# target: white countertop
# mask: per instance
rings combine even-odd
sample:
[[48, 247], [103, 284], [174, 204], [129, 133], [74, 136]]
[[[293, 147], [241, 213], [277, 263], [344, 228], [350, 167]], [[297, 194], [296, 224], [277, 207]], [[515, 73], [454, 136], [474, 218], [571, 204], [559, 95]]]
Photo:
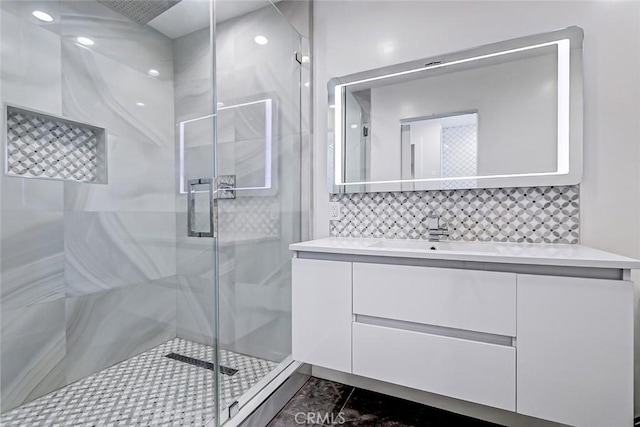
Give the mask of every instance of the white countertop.
[[535, 265], [550, 265], [557, 266], [626, 269], [640, 269], [640, 261], [638, 260], [580, 245], [480, 242], [457, 242], [445, 241], [434, 243], [422, 240], [339, 238], [326, 238], [289, 245], [292, 251], [375, 256], [482, 262]]

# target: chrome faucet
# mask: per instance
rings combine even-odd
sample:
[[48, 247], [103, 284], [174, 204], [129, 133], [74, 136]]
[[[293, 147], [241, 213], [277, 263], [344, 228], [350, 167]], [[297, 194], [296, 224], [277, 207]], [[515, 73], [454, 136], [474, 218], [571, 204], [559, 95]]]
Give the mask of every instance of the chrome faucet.
[[427, 221], [428, 236], [428, 240], [432, 242], [439, 242], [442, 236], [448, 236], [449, 234], [447, 222], [443, 220], [433, 212], [430, 212], [424, 219], [423, 221]]

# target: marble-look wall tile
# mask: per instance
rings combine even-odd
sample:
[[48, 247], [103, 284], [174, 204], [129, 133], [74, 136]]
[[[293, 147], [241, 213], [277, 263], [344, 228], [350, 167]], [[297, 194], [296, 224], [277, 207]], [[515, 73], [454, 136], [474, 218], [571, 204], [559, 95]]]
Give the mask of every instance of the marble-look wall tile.
[[[260, 194], [260, 192], [271, 194], [277, 190], [278, 177], [277, 160], [276, 152], [279, 140], [266, 141], [264, 137], [259, 139], [245, 140], [235, 142], [235, 158], [228, 162], [235, 165], [236, 184], [238, 188], [251, 188], [255, 187], [259, 188], [263, 187], [272, 189], [274, 191], [264, 190], [256, 190], [252, 194]], [[227, 160], [221, 157], [219, 161], [223, 162]]]
[[235, 140], [241, 141], [245, 140], [264, 139], [266, 135], [266, 103], [256, 103], [258, 104], [253, 104], [241, 106], [234, 108], [235, 121], [234, 124], [235, 128], [234, 130]]
[[190, 180], [200, 178], [213, 177], [213, 144], [208, 144], [184, 149], [183, 153], [184, 171], [184, 179], [185, 185]]
[[65, 273], [67, 284], [67, 297], [73, 297], [173, 276], [176, 272], [175, 225], [175, 215], [170, 213], [65, 212]]
[[[205, 117], [185, 122], [183, 126], [183, 139], [184, 149], [193, 148], [203, 146], [210, 146], [213, 144], [214, 134], [214, 118], [205, 116]], [[224, 110], [218, 114], [217, 123], [218, 129], [220, 133], [222, 127], [226, 128], [234, 126], [232, 120], [231, 122], [231, 126], [221, 126], [221, 123], [229, 122], [234, 116], [227, 114], [225, 110]], [[219, 133], [218, 137], [218, 138], [231, 139]]]
[[[44, 24], [31, 16], [32, 9], [27, 1], [1, 1], [0, 6], [0, 77], [0, 102], [24, 107], [60, 116], [62, 111], [61, 92], [61, 45], [60, 38], [56, 32], [59, 28], [59, 23]], [[26, 179], [2, 175], [0, 177], [2, 210], [43, 210], [47, 211], [62, 210], [62, 182]], [[47, 10], [55, 17], [59, 11], [59, 5], [53, 2], [47, 5]], [[6, 131], [4, 119], [0, 123], [0, 132], [3, 136]], [[2, 165], [4, 163], [4, 150], [1, 150]]]
[[[176, 139], [176, 153], [182, 163], [176, 167], [176, 177], [179, 178], [177, 174], [182, 173], [184, 179], [181, 191], [186, 192], [187, 181], [191, 179], [213, 176], [214, 161], [212, 152], [214, 136], [214, 118], [204, 118], [182, 123], [182, 132], [177, 136], [183, 140]], [[179, 210], [183, 210], [186, 202], [186, 199], [180, 201]], [[223, 120], [229, 117], [224, 115]]]
[[272, 131], [274, 137], [298, 133], [300, 128], [300, 119], [299, 106], [300, 96], [299, 92], [300, 76], [299, 66], [288, 63], [284, 66], [266, 66], [262, 68], [251, 68], [232, 70], [223, 70], [219, 72], [218, 78], [220, 89], [218, 96], [226, 104], [233, 105], [239, 102], [238, 99], [245, 100], [258, 100], [269, 98], [273, 99], [273, 114], [276, 119]]
[[236, 324], [236, 318], [239, 314], [235, 311], [237, 305], [235, 287], [237, 282], [236, 271], [236, 264], [238, 260], [236, 255], [237, 241], [237, 237], [225, 236], [220, 236], [218, 248], [219, 248], [219, 271], [217, 275], [218, 285], [218, 302], [217, 306], [218, 314], [218, 335], [222, 348], [231, 349], [230, 345], [235, 341], [237, 335]]
[[278, 9], [287, 19], [290, 24], [301, 36], [309, 38], [311, 35], [311, 14], [312, 0], [283, 0], [274, 4]]
[[299, 95], [300, 74], [299, 65], [293, 60], [288, 60], [285, 64], [269, 65], [262, 67], [253, 67], [238, 69], [221, 69], [218, 73], [218, 84], [219, 90], [218, 99], [226, 105], [235, 105], [244, 101], [254, 101], [269, 98], [273, 99], [273, 113], [277, 120], [273, 129], [274, 136], [284, 135], [299, 132], [300, 120], [299, 107]]
[[[11, 13], [16, 19], [20, 19], [40, 27], [56, 35], [60, 35], [60, 17], [61, 5], [59, 1], [35, 0], [4, 0], [0, 2], [0, 13]], [[36, 9], [44, 11], [54, 18], [52, 22], [43, 22], [33, 16], [32, 13]]]
[[200, 343], [207, 345], [214, 345], [215, 329], [215, 304], [214, 285], [213, 280], [206, 280], [200, 277], [190, 276], [178, 276], [178, 283], [176, 303], [176, 331], [177, 337]]
[[217, 139], [217, 144], [232, 142], [236, 140], [235, 130], [236, 128], [236, 116], [235, 112], [236, 108], [228, 106], [232, 108], [218, 109], [216, 125]]
[[210, 28], [205, 28], [174, 40], [174, 73], [175, 109], [176, 121], [196, 118], [213, 113], [213, 61], [210, 52]]
[[[238, 18], [232, 19], [219, 24], [217, 28], [216, 48], [217, 62], [218, 100], [230, 106], [236, 100], [260, 99], [269, 96], [274, 98], [275, 113], [279, 119], [274, 131], [276, 136], [286, 135], [299, 131], [300, 115], [300, 65], [294, 58], [294, 52], [301, 52], [301, 41], [299, 35], [282, 15], [270, 5], [264, 8]], [[270, 41], [265, 45], [257, 45], [254, 40], [255, 34], [264, 35]]]
[[63, 181], [14, 177], [0, 174], [1, 194], [1, 206], [3, 211], [18, 211], [22, 210], [39, 211], [62, 211], [64, 207], [63, 204]]
[[[172, 57], [172, 47], [161, 35], [153, 34], [149, 37], [135, 40], [120, 54], [114, 54], [114, 46], [106, 48], [112, 56], [104, 56], [101, 49], [94, 50], [83, 47], [66, 38], [62, 42], [63, 75], [62, 94], [64, 114], [72, 118], [106, 127], [108, 135], [108, 185], [88, 185], [66, 182], [64, 200], [66, 210], [90, 211], [173, 212], [175, 205], [175, 160], [173, 114], [173, 81], [164, 81], [148, 76], [145, 70], [136, 69], [134, 52], [148, 42], [150, 47], [143, 56], [145, 60], [152, 57], [162, 61]], [[83, 28], [85, 24], [93, 28], [100, 22], [114, 25], [111, 29], [101, 34], [107, 39], [114, 36], [116, 29], [123, 25], [125, 29], [139, 35], [154, 30], [145, 30], [138, 34], [135, 29], [122, 21], [123, 17], [114, 17], [112, 11], [99, 5], [97, 9], [86, 10], [87, 5], [73, 5], [77, 12], [88, 13], [84, 19], [72, 14], [66, 17], [75, 23], [71, 27]], [[102, 46], [103, 40], [93, 46]], [[104, 11], [105, 17], [99, 18]]]
[[[199, 119], [184, 124], [183, 140], [180, 141], [180, 135], [176, 133], [176, 155], [184, 157], [184, 169], [176, 168], [176, 183], [180, 179], [179, 175], [182, 171], [185, 184], [187, 180], [196, 178], [213, 177], [213, 155], [212, 151], [214, 136], [213, 119], [204, 117], [211, 115], [214, 110], [213, 103], [214, 97], [213, 82], [213, 58], [211, 54], [211, 36], [209, 28], [204, 28], [174, 40], [173, 50], [174, 58], [174, 108], [176, 125], [184, 121]], [[176, 212], [186, 212], [186, 197], [182, 194], [177, 194], [175, 201]], [[234, 116], [227, 114], [221, 114], [220, 123], [232, 122]], [[181, 141], [185, 151], [179, 152]], [[223, 127], [229, 130], [233, 125]], [[231, 139], [228, 134], [225, 139]], [[187, 191], [183, 187], [180, 191]]]
[[149, 26], [141, 25], [95, 1], [61, 1], [60, 21], [61, 33], [64, 38], [73, 39], [79, 36], [90, 37], [95, 43], [92, 49], [101, 54], [138, 71], [146, 74], [151, 68], [159, 71], [158, 80], [172, 81], [173, 75], [173, 63], [172, 40]]
[[1, 211], [0, 261], [2, 281], [0, 287], [1, 306], [3, 310], [61, 299], [65, 297], [63, 226], [63, 212], [23, 211]]
[[[276, 64], [283, 62], [290, 63], [293, 59], [293, 51], [282, 48], [298, 35], [280, 12], [270, 4], [265, 1], [265, 7], [233, 19], [230, 19], [218, 24], [216, 30], [216, 44], [223, 49], [233, 49], [233, 53], [222, 53], [221, 58], [231, 62], [220, 62], [221, 70], [240, 69], [250, 67], [264, 67], [265, 65]], [[268, 43], [264, 45], [258, 45], [254, 39], [257, 34], [263, 35], [268, 39]]]
[[[218, 271], [215, 270], [213, 240], [206, 238], [186, 237], [186, 213], [178, 213], [176, 219], [178, 236], [177, 245], [177, 271], [179, 284], [177, 294], [177, 336], [205, 344], [210, 344], [214, 338], [215, 328], [215, 311], [216, 305], [214, 289], [217, 274], [221, 289], [231, 288], [230, 284], [234, 284], [235, 264], [235, 242], [220, 239], [218, 247]], [[226, 297], [229, 293], [221, 292], [221, 298], [219, 307], [220, 317], [229, 318], [233, 316], [232, 305]], [[220, 330], [221, 336], [233, 336], [232, 331]]]
[[65, 300], [59, 300], [15, 309], [2, 310], [2, 325], [0, 338], [2, 343], [1, 358], [1, 390], [2, 412], [44, 395], [65, 385]]
[[[160, 81], [70, 40], [62, 39], [62, 96], [63, 114], [72, 119], [105, 127], [109, 134], [158, 147], [173, 147], [174, 141], [173, 110], [173, 85], [169, 82]], [[137, 103], [144, 103], [138, 107]]]
[[268, 311], [261, 308], [251, 307], [245, 312], [242, 307], [236, 307], [235, 326], [235, 334], [232, 341], [221, 341], [224, 348], [239, 353], [279, 363], [291, 355], [291, 313], [282, 311]]
[[233, 335], [227, 336], [226, 347], [243, 353], [278, 361], [290, 354], [291, 330], [291, 263], [290, 253], [286, 249], [285, 241], [278, 239], [263, 239], [248, 244], [236, 243], [235, 248], [236, 263], [233, 283], [228, 287], [221, 283], [221, 300], [229, 301], [232, 306], [230, 310], [231, 316], [226, 317], [220, 316], [221, 339], [222, 332], [232, 327]]
[[175, 154], [173, 148], [159, 147], [139, 142], [135, 139], [109, 135], [107, 148], [109, 173], [107, 185], [64, 182], [64, 206], [66, 211], [139, 212], [174, 212], [175, 184], [173, 172], [175, 167]]
[[168, 279], [151, 282], [74, 298], [67, 298], [66, 305], [67, 362], [66, 382], [70, 383], [106, 368], [176, 337], [176, 287], [174, 278]]
[[240, 242], [236, 243], [235, 252], [236, 257], [235, 270], [235, 277], [238, 282], [253, 284], [258, 286], [271, 287], [272, 291], [264, 290], [270, 293], [271, 297], [259, 298], [260, 302], [255, 301], [257, 305], [270, 310], [284, 310], [288, 308], [287, 301], [276, 295], [275, 288], [290, 288], [291, 253], [286, 254], [282, 251], [280, 239], [270, 239], [256, 240], [249, 244]]
[[290, 353], [290, 313], [291, 301], [290, 252], [285, 259], [279, 247], [280, 243], [278, 239], [258, 238], [244, 241], [236, 238], [231, 240], [227, 245], [234, 255], [234, 269], [232, 274], [222, 275], [219, 282], [219, 330], [220, 342], [224, 348], [275, 361], [279, 361]]
[[[2, 43], [0, 52], [1, 58], [2, 101], [8, 103], [57, 115], [61, 114], [61, 45], [59, 36], [30, 20], [21, 18], [8, 11], [3, 7], [1, 15], [0, 36]], [[1, 2], [12, 4], [17, 2]]]
[[208, 280], [213, 280], [214, 268], [214, 241], [210, 238], [187, 237], [187, 213], [178, 213], [176, 216], [176, 226], [177, 240], [176, 244], [177, 252], [176, 271], [178, 275], [185, 275], [197, 277], [202, 277]]

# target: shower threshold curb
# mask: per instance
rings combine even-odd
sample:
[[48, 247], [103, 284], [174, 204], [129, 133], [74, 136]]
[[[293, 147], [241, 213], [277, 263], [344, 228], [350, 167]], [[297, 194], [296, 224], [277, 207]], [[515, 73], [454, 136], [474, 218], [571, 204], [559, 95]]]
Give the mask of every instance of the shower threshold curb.
[[[311, 366], [301, 362], [293, 361], [288, 365], [266, 385], [241, 407], [236, 415], [233, 418], [221, 417], [221, 419], [227, 418], [220, 425], [226, 427], [246, 427], [263, 426], [274, 417], [306, 382], [311, 375]], [[203, 427], [216, 427], [215, 420], [214, 419]]]

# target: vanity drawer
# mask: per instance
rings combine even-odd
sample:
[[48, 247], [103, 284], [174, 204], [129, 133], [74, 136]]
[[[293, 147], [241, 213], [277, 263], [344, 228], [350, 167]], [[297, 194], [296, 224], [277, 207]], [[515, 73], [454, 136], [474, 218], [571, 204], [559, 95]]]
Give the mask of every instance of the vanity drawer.
[[498, 408], [514, 411], [516, 394], [516, 350], [511, 347], [371, 325], [353, 323], [353, 373], [359, 375], [434, 393], [474, 402]]
[[355, 314], [412, 322], [514, 337], [516, 333], [516, 275], [511, 273], [379, 264], [353, 263], [353, 310]]

